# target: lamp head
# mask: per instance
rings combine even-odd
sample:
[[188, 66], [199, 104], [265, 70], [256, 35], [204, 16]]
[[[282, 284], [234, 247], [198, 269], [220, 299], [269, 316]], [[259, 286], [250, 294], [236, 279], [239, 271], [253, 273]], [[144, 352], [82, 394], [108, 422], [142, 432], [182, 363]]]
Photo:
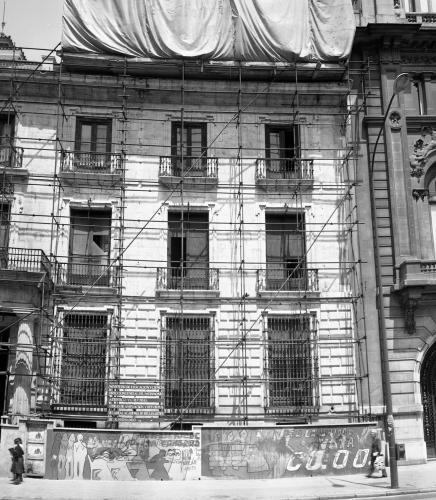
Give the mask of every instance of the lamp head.
[[406, 91], [410, 92], [411, 82], [410, 78], [408, 73], [401, 73], [395, 78], [393, 86], [393, 93], [396, 95], [404, 91]]

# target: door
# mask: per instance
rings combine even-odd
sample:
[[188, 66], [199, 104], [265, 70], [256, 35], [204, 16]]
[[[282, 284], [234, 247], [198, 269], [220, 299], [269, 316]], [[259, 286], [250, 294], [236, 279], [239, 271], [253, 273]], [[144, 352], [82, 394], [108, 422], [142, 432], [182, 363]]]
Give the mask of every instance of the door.
[[9, 358], [9, 347], [8, 345], [10, 336], [9, 333], [9, 328], [5, 328], [0, 325], [0, 414], [5, 414], [6, 412], [8, 378], [7, 374]]
[[435, 425], [436, 403], [436, 344], [431, 347], [424, 360], [421, 372], [421, 393], [423, 408], [423, 415], [424, 437], [427, 449], [427, 458], [436, 458], [436, 432]]

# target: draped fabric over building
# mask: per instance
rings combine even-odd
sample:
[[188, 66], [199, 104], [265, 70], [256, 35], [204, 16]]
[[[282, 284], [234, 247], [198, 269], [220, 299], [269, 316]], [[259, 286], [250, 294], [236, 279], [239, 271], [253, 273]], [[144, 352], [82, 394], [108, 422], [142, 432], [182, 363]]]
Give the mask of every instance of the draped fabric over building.
[[355, 30], [355, 23], [351, 0], [65, 0], [63, 24], [63, 49], [67, 52], [110, 54], [144, 58], [199, 58], [213, 60], [235, 60], [261, 62], [308, 60], [334, 61], [346, 58], [350, 52]]

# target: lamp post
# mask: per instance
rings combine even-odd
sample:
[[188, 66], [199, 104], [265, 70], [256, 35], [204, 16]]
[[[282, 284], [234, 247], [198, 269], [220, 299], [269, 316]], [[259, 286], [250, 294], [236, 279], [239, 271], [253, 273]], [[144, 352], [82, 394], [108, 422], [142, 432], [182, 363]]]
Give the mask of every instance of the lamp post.
[[371, 210], [371, 217], [373, 233], [373, 241], [375, 264], [375, 274], [377, 293], [377, 303], [379, 326], [379, 335], [381, 359], [381, 365], [383, 397], [385, 408], [384, 421], [389, 449], [391, 488], [398, 488], [398, 472], [395, 445], [395, 435], [392, 400], [391, 385], [389, 367], [388, 350], [385, 319], [383, 299], [383, 293], [382, 272], [380, 254], [380, 247], [377, 224], [374, 185], [373, 184], [374, 167], [376, 150], [389, 112], [393, 102], [394, 98], [407, 88], [410, 82], [408, 73], [402, 73], [395, 78], [393, 88], [393, 92], [384, 115], [383, 120], [373, 150], [369, 167], [369, 179]]

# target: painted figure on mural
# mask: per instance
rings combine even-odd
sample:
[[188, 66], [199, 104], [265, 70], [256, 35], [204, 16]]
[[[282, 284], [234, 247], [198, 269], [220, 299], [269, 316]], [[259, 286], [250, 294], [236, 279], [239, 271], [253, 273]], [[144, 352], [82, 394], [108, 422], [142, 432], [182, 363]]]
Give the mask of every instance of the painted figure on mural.
[[372, 429], [370, 432], [371, 443], [370, 454], [370, 465], [369, 472], [366, 477], [371, 477], [375, 470], [378, 466], [382, 473], [382, 477], [387, 477], [386, 467], [385, 466], [381, 440], [380, 440], [375, 429]]
[[16, 438], [14, 441], [15, 446], [12, 448], [8, 448], [11, 455], [12, 461], [11, 471], [13, 474], [13, 483], [17, 485], [23, 483], [23, 478], [22, 476], [24, 472], [24, 451], [22, 446], [22, 442], [21, 438]]
[[68, 442], [66, 452], [65, 471], [66, 469], [66, 479], [73, 479], [74, 475], [74, 465], [73, 467], [74, 461], [74, 449], [75, 435], [71, 434], [68, 440]]
[[83, 440], [83, 435], [78, 433], [77, 440], [73, 445], [74, 475], [74, 479], [83, 479], [84, 477], [83, 473], [84, 473], [85, 464], [87, 457], [87, 448]]
[[148, 469], [154, 469], [150, 477], [156, 480], [169, 480], [170, 478], [168, 474], [166, 467], [165, 469], [165, 464], [170, 462], [166, 458], [166, 450], [160, 450], [157, 454], [150, 458], [147, 464]]

